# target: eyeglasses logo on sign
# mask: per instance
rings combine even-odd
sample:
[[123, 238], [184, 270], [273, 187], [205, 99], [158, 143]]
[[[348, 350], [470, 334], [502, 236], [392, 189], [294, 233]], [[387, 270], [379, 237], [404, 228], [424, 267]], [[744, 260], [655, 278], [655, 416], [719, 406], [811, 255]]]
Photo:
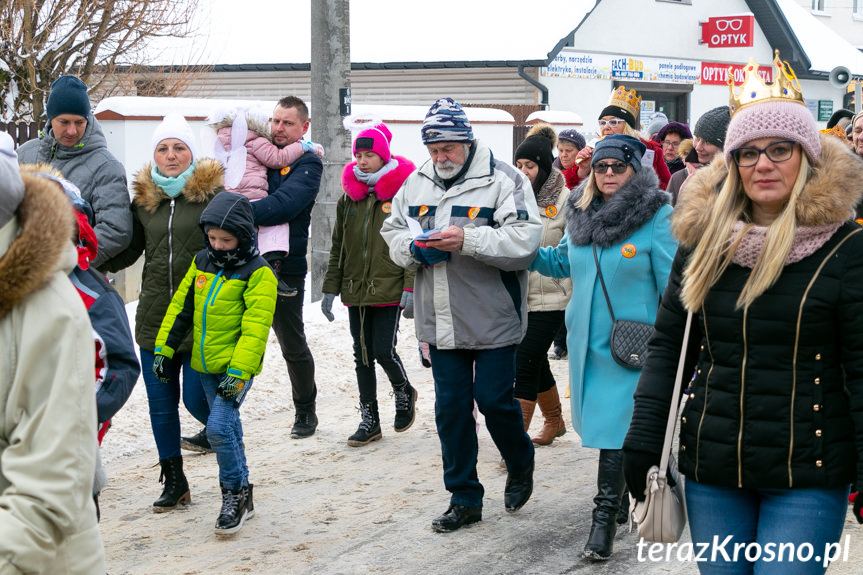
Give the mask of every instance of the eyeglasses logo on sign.
[[722, 17], [710, 17], [707, 22], [700, 22], [702, 29], [702, 37], [700, 42], [712, 48], [723, 47], [751, 47], [755, 44], [753, 40], [754, 26], [754, 15], [746, 15]]

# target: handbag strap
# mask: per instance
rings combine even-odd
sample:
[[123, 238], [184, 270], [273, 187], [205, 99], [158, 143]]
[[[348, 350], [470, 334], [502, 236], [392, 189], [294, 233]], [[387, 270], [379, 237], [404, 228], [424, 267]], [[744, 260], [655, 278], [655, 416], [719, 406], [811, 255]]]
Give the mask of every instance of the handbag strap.
[[670, 406], [659, 470], [659, 478], [665, 479], [672, 448], [673, 436], [677, 421], [677, 413], [681, 397], [681, 390], [689, 338], [692, 323], [693, 313], [689, 311], [687, 317], [676, 377], [675, 384]]
[[596, 245], [594, 244], [592, 245], [594, 258], [596, 266], [597, 274], [599, 278], [604, 295], [610, 314], [612, 322], [613, 324], [616, 320], [614, 315], [601, 270], [600, 265], [597, 254]]

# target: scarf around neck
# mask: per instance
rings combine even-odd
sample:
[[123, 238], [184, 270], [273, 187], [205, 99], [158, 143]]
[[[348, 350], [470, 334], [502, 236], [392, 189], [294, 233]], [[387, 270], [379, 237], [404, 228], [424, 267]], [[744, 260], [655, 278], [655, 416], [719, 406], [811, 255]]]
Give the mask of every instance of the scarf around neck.
[[353, 171], [355, 176], [358, 181], [368, 186], [370, 189], [374, 187], [381, 178], [388, 173], [394, 170], [398, 167], [398, 161], [393, 157], [391, 157], [390, 161], [383, 165], [378, 171], [371, 173], [365, 173], [360, 170], [358, 165], [353, 166]]
[[196, 163], [194, 160], [185, 171], [175, 177], [168, 177], [161, 174], [156, 165], [152, 166], [150, 174], [153, 181], [159, 187], [171, 198], [175, 198], [180, 195], [185, 187], [186, 179], [194, 173]]
[[[797, 226], [791, 249], [785, 261], [785, 265], [795, 263], [812, 254], [824, 245], [845, 222], [835, 222], [829, 224], [817, 226]], [[747, 228], [732, 258], [733, 263], [750, 269], [754, 268], [765, 242], [768, 227], [752, 225]], [[742, 221], [736, 221], [731, 231], [730, 240], [734, 241], [747, 225]]]

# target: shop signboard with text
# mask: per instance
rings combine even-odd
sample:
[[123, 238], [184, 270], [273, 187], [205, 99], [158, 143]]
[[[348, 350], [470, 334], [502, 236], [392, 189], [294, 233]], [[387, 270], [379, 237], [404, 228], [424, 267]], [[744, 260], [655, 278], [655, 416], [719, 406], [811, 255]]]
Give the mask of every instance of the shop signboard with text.
[[699, 82], [700, 67], [701, 63], [693, 60], [671, 59], [562, 51], [554, 59], [548, 66], [540, 69], [540, 76], [545, 77], [561, 77], [583, 79], [633, 80], [638, 81], [689, 84], [695, 84]]
[[[736, 85], [742, 84], [745, 78], [744, 70], [744, 65], [738, 64], [702, 62], [701, 66], [700, 83], [704, 85], [727, 85], [730, 68], [733, 78]], [[772, 66], [759, 66], [758, 73], [762, 80], [768, 82], [772, 82], [772, 74], [773, 70]]]
[[707, 22], [700, 22], [702, 29], [702, 36], [701, 43], [713, 48], [751, 47], [755, 44], [753, 39], [754, 31], [754, 16], [750, 14], [732, 16], [714, 17], [709, 18]]

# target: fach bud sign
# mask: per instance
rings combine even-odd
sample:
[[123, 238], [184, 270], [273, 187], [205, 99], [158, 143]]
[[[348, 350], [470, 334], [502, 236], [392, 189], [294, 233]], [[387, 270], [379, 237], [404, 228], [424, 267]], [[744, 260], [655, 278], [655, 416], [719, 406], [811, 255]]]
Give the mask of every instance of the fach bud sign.
[[707, 22], [701, 22], [702, 30], [702, 36], [701, 43], [713, 48], [742, 47], [750, 47], [754, 45], [753, 39], [754, 27], [754, 15], [744, 15], [721, 17], [710, 17]]

